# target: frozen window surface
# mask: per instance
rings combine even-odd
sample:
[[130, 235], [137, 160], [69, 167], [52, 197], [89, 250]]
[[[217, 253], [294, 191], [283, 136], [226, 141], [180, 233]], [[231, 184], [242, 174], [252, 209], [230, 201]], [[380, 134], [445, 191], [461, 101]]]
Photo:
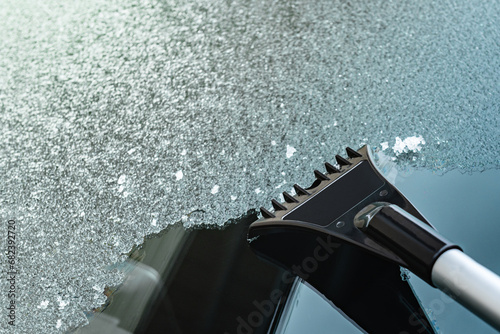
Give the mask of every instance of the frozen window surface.
[[[200, 224], [219, 225], [265, 203], [296, 183], [308, 185], [314, 180], [311, 172], [348, 146], [355, 148], [365, 144], [379, 147], [398, 164], [408, 164], [434, 170], [480, 170], [499, 167], [499, 154], [500, 49], [498, 45], [500, 2], [476, 1], [399, 3], [376, 1], [348, 5], [342, 1], [163, 1], [121, 0], [106, 2], [93, 0], [57, 1], [0, 0], [0, 125], [0, 216], [3, 222], [15, 218], [18, 229], [17, 328], [20, 332], [63, 332], [86, 321], [83, 311], [102, 305], [111, 286], [121, 282], [120, 262], [143, 237], [181, 220], [187, 225]], [[409, 138], [422, 138], [417, 146]]]

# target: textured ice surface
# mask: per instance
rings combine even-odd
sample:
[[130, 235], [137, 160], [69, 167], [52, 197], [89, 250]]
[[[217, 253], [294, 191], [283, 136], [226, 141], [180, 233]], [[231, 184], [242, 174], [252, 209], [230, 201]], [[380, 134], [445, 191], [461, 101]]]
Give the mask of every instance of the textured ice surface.
[[[187, 224], [221, 224], [267, 202], [294, 183], [309, 185], [313, 180], [312, 171], [348, 146], [356, 148], [365, 143], [391, 149], [400, 140], [421, 136], [425, 141], [420, 150], [393, 155], [396, 164], [411, 164], [431, 169], [479, 170], [499, 167], [500, 41], [500, 3], [496, 1], [318, 1], [281, 0], [273, 1], [94, 0], [54, 1], [0, 0], [0, 216], [4, 227], [7, 219], [17, 219], [18, 233], [17, 328], [18, 332], [61, 332], [86, 321], [83, 313], [105, 301], [104, 286], [120, 283], [121, 274], [107, 270], [145, 236], [181, 219]], [[2, 279], [1, 294], [5, 299], [6, 281]], [[2, 318], [0, 328], [7, 329], [6, 320]], [[7, 268], [2, 256], [2, 273]]]

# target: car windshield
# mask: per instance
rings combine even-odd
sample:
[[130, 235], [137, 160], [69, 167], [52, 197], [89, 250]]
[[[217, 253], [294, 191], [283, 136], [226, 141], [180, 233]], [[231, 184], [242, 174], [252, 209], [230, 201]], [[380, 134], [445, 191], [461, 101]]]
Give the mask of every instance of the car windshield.
[[[235, 332], [246, 329], [290, 333], [303, 327], [283, 325], [287, 318], [326, 333], [342, 320], [318, 321], [301, 306], [311, 302], [327, 314], [340, 311], [296, 278], [283, 279], [284, 271], [258, 259], [247, 247], [246, 233], [249, 222], [258, 218], [257, 209], [275, 198], [283, 202], [282, 191], [291, 191], [294, 183], [308, 187], [314, 180], [312, 172], [346, 149], [368, 145], [381, 157], [378, 167], [445, 236], [461, 245], [468, 254], [500, 274], [498, 230], [499, 149], [500, 53], [500, 2], [469, 1], [397, 3], [384, 1], [226, 0], [207, 1], [171, 0], [60, 1], [0, 0], [0, 166], [1, 214], [5, 254], [0, 263], [7, 277], [2, 282], [3, 315], [0, 324], [1, 331], [25, 333], [86, 331], [95, 321], [113, 325], [117, 333], [139, 331], [147, 326], [144, 316], [163, 306], [161, 328], [181, 332]], [[426, 316], [438, 332], [488, 332], [492, 329], [410, 273], [408, 278]], [[267, 311], [265, 300], [271, 300], [274, 311]], [[197, 301], [211, 308], [194, 309]], [[262, 316], [248, 320], [257, 308]], [[209, 327], [223, 322], [229, 326]], [[352, 330], [360, 330], [348, 320]]]

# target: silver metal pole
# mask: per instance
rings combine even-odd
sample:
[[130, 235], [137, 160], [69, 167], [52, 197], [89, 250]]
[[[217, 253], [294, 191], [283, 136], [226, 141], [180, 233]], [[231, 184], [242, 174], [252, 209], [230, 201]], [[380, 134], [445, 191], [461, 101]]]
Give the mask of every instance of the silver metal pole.
[[405, 266], [428, 283], [433, 285], [446, 293], [496, 329], [500, 332], [500, 277], [488, 269], [479, 264], [465, 254], [455, 245], [444, 238], [435, 230], [399, 207], [393, 204], [377, 202], [369, 205], [359, 212], [354, 219], [354, 224], [372, 238], [399, 256], [405, 262]]
[[442, 254], [436, 261], [432, 269], [432, 281], [434, 285], [467, 308], [492, 326], [500, 332], [500, 277], [488, 269], [478, 263], [458, 249], [450, 249]]

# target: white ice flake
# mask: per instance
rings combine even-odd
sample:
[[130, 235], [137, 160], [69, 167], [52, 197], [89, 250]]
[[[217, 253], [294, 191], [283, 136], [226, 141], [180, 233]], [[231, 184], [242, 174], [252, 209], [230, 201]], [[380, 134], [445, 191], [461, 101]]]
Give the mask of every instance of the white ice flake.
[[235, 201], [237, 198], [237, 196], [231, 195], [230, 197], [232, 201]]
[[62, 325], [62, 320], [60, 319], [58, 319], [56, 323], [56, 328], [59, 329]]
[[121, 175], [118, 180], [117, 183], [121, 185], [122, 184], [124, 183], [126, 179], [126, 175]]
[[256, 188], [255, 191], [256, 194], [260, 194], [262, 192], [260, 188]]
[[382, 143], [381, 144], [381, 149], [382, 151], [386, 150], [389, 146], [388, 142], [384, 142]]
[[67, 306], [69, 303], [69, 301], [65, 301], [60, 297], [58, 297], [59, 307], [60, 310], [64, 309], [66, 305]]
[[289, 158], [291, 158], [296, 151], [297, 150], [293, 147], [289, 145], [287, 145], [286, 157]]
[[220, 185], [214, 185], [212, 189], [211, 188], [211, 193], [214, 194], [218, 193], [220, 187], [218, 186]]
[[420, 151], [422, 147], [420, 145], [426, 144], [425, 143], [425, 141], [422, 136], [412, 136], [402, 140], [398, 137], [396, 137], [396, 141], [392, 149], [395, 153], [397, 155], [411, 151], [414, 152]]
[[177, 182], [178, 181], [182, 179], [183, 178], [183, 174], [182, 170], [177, 171], [175, 174]]
[[49, 301], [47, 300], [44, 301], [43, 300], [37, 308], [42, 309], [46, 309], [48, 306], [49, 305]]

